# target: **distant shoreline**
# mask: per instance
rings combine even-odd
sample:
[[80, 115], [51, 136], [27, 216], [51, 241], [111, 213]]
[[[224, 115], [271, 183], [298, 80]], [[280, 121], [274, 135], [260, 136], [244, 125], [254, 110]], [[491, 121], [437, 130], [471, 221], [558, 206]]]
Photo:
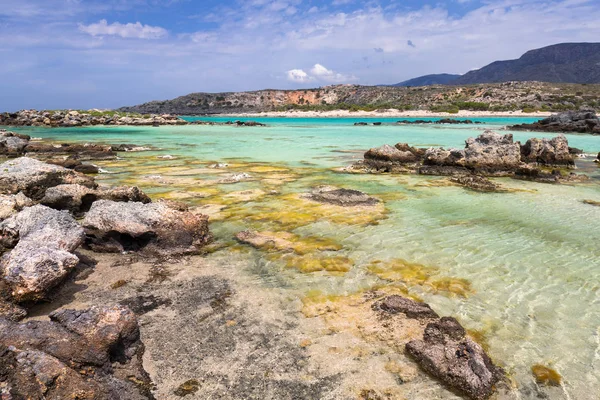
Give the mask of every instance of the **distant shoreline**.
[[350, 111], [346, 110], [324, 111], [300, 111], [296, 110], [286, 111], [274, 111], [255, 113], [227, 113], [211, 115], [206, 117], [228, 117], [251, 118], [269, 117], [290, 118], [349, 118], [353, 117], [358, 118], [470, 118], [493, 117], [521, 117], [544, 118], [554, 114], [550, 112], [541, 112], [525, 113], [521, 111], [504, 112], [484, 111], [474, 111], [462, 110], [457, 113], [435, 112], [424, 110], [403, 111], [391, 109], [383, 111]]

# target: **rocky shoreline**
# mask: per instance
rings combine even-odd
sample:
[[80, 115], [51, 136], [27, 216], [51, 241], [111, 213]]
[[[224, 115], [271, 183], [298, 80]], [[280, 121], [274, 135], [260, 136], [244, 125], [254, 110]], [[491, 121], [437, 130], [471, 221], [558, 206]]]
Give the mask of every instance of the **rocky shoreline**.
[[[138, 320], [147, 308], [133, 300], [78, 309], [62, 309], [45, 314], [46, 320], [24, 320], [31, 309], [57, 295], [73, 273], [84, 264], [93, 269], [94, 261], [90, 257], [102, 258], [104, 254], [128, 254], [148, 260], [170, 260], [201, 253], [212, 238], [206, 216], [188, 211], [184, 204], [169, 202], [154, 202], [137, 187], [101, 187], [91, 175], [22, 155], [33, 155], [50, 161], [58, 155], [88, 160], [115, 157], [115, 152], [141, 146], [60, 145], [34, 143], [26, 136], [2, 131], [2, 139], [6, 139], [4, 155], [16, 157], [0, 164], [0, 273], [0, 359], [0, 393], [11, 398], [39, 398], [58, 399], [75, 393], [79, 398], [102, 399], [123, 398], [134, 399], [153, 399], [154, 385], [142, 362], [145, 350]], [[401, 327], [405, 319], [418, 328], [413, 334], [414, 340], [402, 344], [417, 364], [449, 387], [472, 399], [487, 399], [506, 378], [503, 371], [494, 365], [481, 347], [468, 336], [458, 322], [452, 318], [441, 318], [427, 305], [404, 297], [371, 295], [372, 315], [385, 320], [395, 319]], [[321, 187], [305, 196], [312, 201], [344, 207], [377, 205], [379, 200], [354, 190]], [[187, 381], [175, 392], [183, 394], [197, 386]], [[261, 246], [272, 240], [264, 235], [255, 245]], [[142, 303], [152, 307], [151, 295]], [[254, 243], [245, 233], [238, 238]], [[454, 359], [446, 357], [448, 353], [456, 354]]]
[[596, 135], [600, 134], [600, 120], [593, 109], [585, 111], [572, 111], [556, 114], [531, 124], [523, 124], [510, 126], [509, 129], [514, 130], [536, 131], [547, 132], [568, 132], [587, 133]]

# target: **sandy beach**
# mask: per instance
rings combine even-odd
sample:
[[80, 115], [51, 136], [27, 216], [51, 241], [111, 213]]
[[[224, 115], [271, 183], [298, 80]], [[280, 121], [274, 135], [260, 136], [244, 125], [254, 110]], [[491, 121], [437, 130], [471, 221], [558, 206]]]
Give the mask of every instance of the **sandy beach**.
[[221, 116], [240, 117], [248, 118], [255, 117], [303, 118], [342, 118], [353, 117], [376, 118], [470, 118], [493, 117], [534, 117], [544, 118], [553, 114], [549, 112], [543, 112], [525, 113], [521, 111], [496, 112], [490, 111], [474, 111], [462, 110], [457, 113], [434, 112], [426, 110], [419, 110], [403, 111], [396, 109], [389, 109], [378, 111], [350, 111], [346, 110], [324, 111], [299, 111], [295, 110], [279, 112], [243, 113], [227, 114], [221, 114]]

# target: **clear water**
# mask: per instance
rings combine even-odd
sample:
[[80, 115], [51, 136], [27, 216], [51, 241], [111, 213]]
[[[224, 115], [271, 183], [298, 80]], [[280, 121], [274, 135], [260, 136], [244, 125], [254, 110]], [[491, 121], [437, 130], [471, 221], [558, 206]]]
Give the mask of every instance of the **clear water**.
[[[358, 119], [249, 118], [270, 124], [263, 128], [224, 126], [144, 127], [101, 127], [77, 129], [22, 128], [18, 130], [40, 137], [63, 141], [151, 144], [162, 150], [123, 154], [123, 160], [99, 163], [110, 173], [100, 177], [109, 184], [137, 184], [156, 197], [178, 198], [198, 205], [225, 204], [224, 219], [217, 219], [211, 226], [219, 240], [232, 246], [221, 251], [241, 252], [232, 235], [244, 229], [291, 231], [301, 237], [318, 236], [336, 241], [344, 247], [337, 254], [351, 259], [348, 273], [308, 272], [286, 267], [284, 257], [259, 251], [245, 251], [249, 274], [256, 274], [257, 283], [293, 289], [294, 293], [318, 290], [328, 294], [349, 294], [378, 285], [402, 285], [423, 299], [441, 314], [455, 316], [469, 329], [479, 330], [486, 338], [491, 356], [501, 363], [521, 388], [531, 386], [533, 379], [529, 368], [536, 363], [551, 366], [563, 375], [564, 385], [553, 392], [551, 398], [594, 399], [600, 389], [600, 208], [581, 203], [585, 199], [600, 201], [600, 170], [589, 157], [578, 161], [579, 170], [593, 177], [588, 183], [573, 185], [552, 185], [497, 179], [503, 186], [516, 190], [505, 193], [482, 194], [443, 184], [443, 179], [435, 177], [339, 174], [333, 170], [362, 157], [363, 150], [387, 143], [407, 142], [416, 146], [462, 147], [465, 139], [489, 128], [500, 130], [507, 124], [533, 121], [527, 118], [479, 119], [485, 125], [352, 127]], [[321, 183], [360, 190], [385, 200], [385, 218], [370, 219], [369, 215], [320, 215], [311, 219], [312, 211], [294, 197]], [[393, 282], [383, 279], [368, 269], [376, 259], [385, 262], [400, 258], [432, 269], [433, 280], [457, 279], [470, 284], [465, 293], [453, 293], [416, 281]], [[600, 151], [600, 136], [568, 135], [570, 145], [595, 155]], [[233, 184], [221, 184], [216, 181], [230, 173], [248, 171], [254, 180]], [[261, 190], [255, 199], [235, 201], [235, 191]], [[231, 164], [223, 171], [206, 168], [215, 161]], [[515, 139], [523, 141], [535, 134], [514, 131]], [[177, 157], [173, 161], [156, 158], [166, 153]], [[536, 398], [523, 390], [521, 398]], [[323, 256], [314, 250], [307, 257]], [[553, 136], [537, 133], [537, 137]]]

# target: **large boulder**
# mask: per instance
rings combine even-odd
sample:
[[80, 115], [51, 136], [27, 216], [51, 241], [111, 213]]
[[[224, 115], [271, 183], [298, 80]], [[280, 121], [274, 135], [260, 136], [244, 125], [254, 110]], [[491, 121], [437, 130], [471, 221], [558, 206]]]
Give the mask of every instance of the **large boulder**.
[[560, 135], [551, 139], [546, 139], [530, 138], [521, 148], [521, 157], [524, 162], [555, 166], [570, 166], [574, 165], [574, 158], [569, 149], [568, 142], [564, 135]]
[[417, 162], [418, 158], [413, 152], [406, 150], [400, 150], [387, 144], [377, 148], [372, 148], [364, 154], [364, 159], [367, 160], [390, 162], [404, 163]]
[[143, 250], [165, 254], [174, 254], [195, 253], [211, 240], [206, 216], [175, 210], [162, 203], [154, 203], [146, 204], [139, 202], [120, 203], [108, 200], [99, 200], [92, 205], [83, 222], [87, 237], [86, 243], [92, 250], [100, 252], [118, 252]]
[[60, 185], [47, 189], [44, 196], [40, 201], [40, 203], [49, 207], [60, 210], [67, 210], [76, 216], [81, 216], [90, 209], [93, 203], [100, 199], [110, 200], [120, 202], [126, 202], [130, 201], [146, 203], [151, 202], [151, 199], [142, 191], [137, 187], [131, 187], [103, 188], [94, 189], [78, 184], [67, 184]]
[[426, 371], [437, 378], [450, 387], [475, 400], [481, 400], [489, 398], [494, 390], [494, 386], [504, 379], [504, 373], [502, 369], [494, 365], [481, 346], [466, 336], [465, 330], [454, 318], [444, 317], [427, 325], [422, 340], [414, 340], [407, 343], [405, 347], [408, 354]]
[[5, 282], [12, 290], [11, 297], [18, 302], [43, 299], [49, 291], [62, 281], [73, 268], [78, 264], [79, 260], [72, 252], [83, 243], [85, 236], [82, 228], [68, 213], [54, 210], [41, 205], [26, 208], [16, 215], [0, 223], [0, 248], [4, 250], [13, 248], [0, 258], [0, 271]]
[[44, 196], [46, 189], [62, 184], [79, 184], [87, 187], [94, 188], [97, 186], [92, 178], [69, 169], [54, 165], [49, 164], [27, 157], [23, 157], [5, 162], [0, 165], [0, 194], [16, 194], [20, 192], [34, 200], [40, 200]]
[[431, 148], [426, 151], [424, 161], [424, 165], [437, 166], [464, 167], [469, 169], [488, 173], [510, 171], [516, 169], [520, 164], [521, 151], [519, 142], [514, 142], [512, 134], [501, 135], [491, 131], [487, 131], [476, 138], [471, 138], [467, 139], [465, 149], [460, 150], [456, 149], [447, 150], [439, 148]]
[[50, 321], [32, 321], [25, 323], [18, 323], [0, 319], [0, 394], [1, 398], [62, 399], [68, 398], [89, 399], [138, 399], [151, 398], [149, 393], [150, 381], [140, 362], [144, 350], [139, 338], [139, 330], [136, 317], [128, 308], [121, 306], [110, 307], [95, 307], [85, 310], [63, 310], [50, 314]]

